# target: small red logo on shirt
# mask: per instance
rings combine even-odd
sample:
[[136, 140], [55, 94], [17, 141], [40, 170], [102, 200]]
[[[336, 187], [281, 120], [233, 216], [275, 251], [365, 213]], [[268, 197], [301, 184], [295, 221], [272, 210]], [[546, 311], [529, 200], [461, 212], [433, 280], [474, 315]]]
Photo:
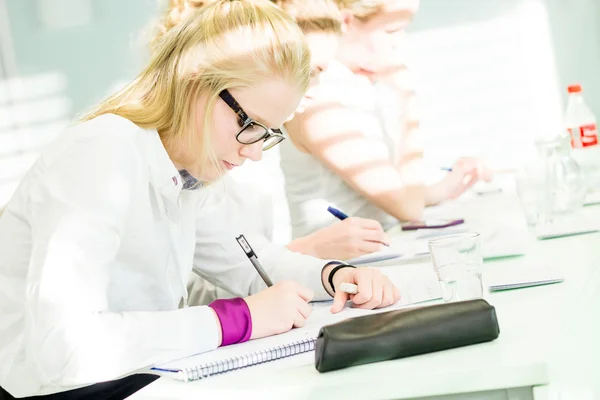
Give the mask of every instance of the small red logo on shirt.
[[175, 185], [178, 185], [178, 181], [176, 176], [173, 176], [172, 179]]

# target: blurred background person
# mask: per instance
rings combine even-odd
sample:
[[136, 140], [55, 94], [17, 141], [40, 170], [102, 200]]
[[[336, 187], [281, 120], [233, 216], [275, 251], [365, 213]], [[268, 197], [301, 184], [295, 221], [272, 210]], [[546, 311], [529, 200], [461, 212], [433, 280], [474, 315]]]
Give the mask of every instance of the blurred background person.
[[[480, 179], [490, 180], [491, 176], [480, 161], [464, 159], [456, 163], [444, 179], [433, 185], [426, 185], [423, 176], [423, 149], [414, 103], [413, 81], [410, 76], [401, 49], [405, 29], [417, 11], [419, 0], [381, 0], [377, 1], [339, 0], [343, 15], [343, 29], [336, 60], [321, 76], [321, 82], [307, 93], [311, 105], [285, 125], [291, 140], [281, 147], [281, 165], [284, 172], [294, 237], [305, 235], [336, 221], [327, 211], [328, 205], [333, 204], [349, 215], [378, 220], [386, 230], [403, 221], [420, 220], [424, 207], [459, 196]], [[376, 87], [384, 84], [389, 93]]]

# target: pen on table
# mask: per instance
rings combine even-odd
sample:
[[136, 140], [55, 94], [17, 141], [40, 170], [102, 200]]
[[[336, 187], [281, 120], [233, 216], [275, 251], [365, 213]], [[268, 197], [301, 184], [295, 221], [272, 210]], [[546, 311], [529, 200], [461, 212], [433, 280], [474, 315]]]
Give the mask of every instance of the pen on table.
[[[331, 206], [328, 206], [327, 211], [333, 215], [335, 217], [342, 221], [348, 218], [348, 215], [342, 211]], [[385, 243], [382, 243], [384, 246], [389, 247], [389, 245]]]
[[245, 235], [241, 235], [235, 238], [241, 247], [248, 258], [262, 279], [265, 283], [267, 287], [274, 286], [270, 278], [267, 274], [258, 260], [257, 256], [244, 236]]

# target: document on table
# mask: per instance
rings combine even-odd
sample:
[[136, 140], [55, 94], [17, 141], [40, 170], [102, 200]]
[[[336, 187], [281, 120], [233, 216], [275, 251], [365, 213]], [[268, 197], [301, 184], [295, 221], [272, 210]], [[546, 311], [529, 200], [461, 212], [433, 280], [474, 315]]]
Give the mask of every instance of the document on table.
[[521, 255], [526, 253], [528, 241], [528, 234], [523, 230], [505, 226], [500, 226], [492, 228], [476, 229], [465, 224], [464, 226], [434, 230], [427, 230], [417, 231], [415, 236], [401, 235], [391, 238], [390, 247], [377, 252], [368, 254], [348, 260], [347, 262], [354, 265], [362, 265], [367, 264], [375, 266], [393, 265], [400, 262], [404, 263], [421, 260], [429, 256], [428, 241], [433, 238], [460, 233], [473, 232], [479, 232], [481, 236], [481, 243], [482, 259], [488, 259]]
[[600, 204], [600, 191], [596, 191], [598, 192], [592, 192], [587, 194], [584, 201], [584, 205], [591, 205]]
[[515, 289], [558, 283], [565, 281], [562, 275], [558, 270], [549, 267], [541, 266], [537, 266], [519, 265], [519, 266], [506, 269], [504, 268], [485, 270], [483, 276], [484, 281], [491, 292]]
[[571, 214], [557, 217], [551, 222], [536, 227], [536, 235], [538, 239], [542, 240], [591, 233], [596, 232], [600, 230], [600, 218], [593, 218], [586, 214]]

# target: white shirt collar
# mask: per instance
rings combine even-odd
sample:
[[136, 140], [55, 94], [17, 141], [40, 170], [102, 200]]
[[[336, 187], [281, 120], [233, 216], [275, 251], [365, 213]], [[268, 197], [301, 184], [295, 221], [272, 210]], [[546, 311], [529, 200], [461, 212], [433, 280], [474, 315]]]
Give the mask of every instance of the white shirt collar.
[[177, 195], [181, 191], [183, 184], [182, 179], [177, 169], [170, 158], [156, 130], [154, 129], [146, 129], [146, 135], [143, 135], [143, 142], [149, 162], [150, 172], [152, 181], [157, 188], [172, 188], [177, 191]]

